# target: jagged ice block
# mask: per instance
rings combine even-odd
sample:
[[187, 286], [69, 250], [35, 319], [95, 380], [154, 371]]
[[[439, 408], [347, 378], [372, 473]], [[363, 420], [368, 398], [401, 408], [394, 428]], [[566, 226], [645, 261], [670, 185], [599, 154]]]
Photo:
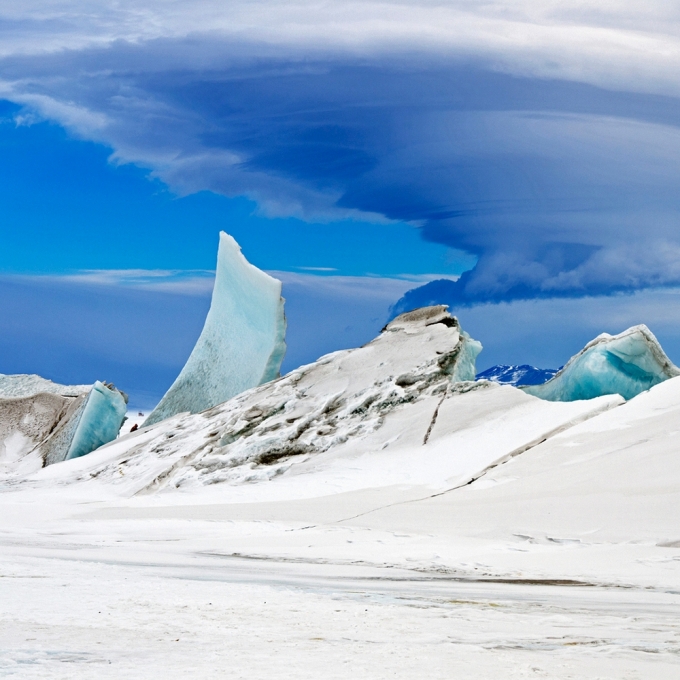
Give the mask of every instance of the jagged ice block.
[[127, 396], [114, 387], [98, 382], [91, 386], [83, 385], [69, 386], [57, 384], [35, 375], [0, 375], [0, 459], [4, 465], [17, 470], [26, 470], [41, 467], [84, 455], [115, 439], [125, 418]]
[[126, 412], [126, 401], [123, 394], [117, 390], [108, 387], [96, 380], [85, 402], [66, 456], [66, 460], [79, 457], [87, 454], [116, 438], [124, 421]]
[[570, 401], [595, 398], [603, 395], [618, 394], [628, 400], [659, 383], [680, 374], [680, 370], [671, 362], [650, 330], [644, 325], [637, 325], [615, 336], [603, 333], [585, 346], [583, 350], [576, 355], [550, 380], [544, 384], [520, 387], [527, 393], [549, 401]]
[[188, 360], [176, 380], [143, 425], [147, 426], [182, 412], [197, 413], [220, 404], [248, 389], [277, 378], [286, 349], [285, 339], [286, 323], [280, 282], [248, 262], [241, 252], [240, 245], [229, 235], [221, 231], [215, 282], [210, 309], [202, 332]]

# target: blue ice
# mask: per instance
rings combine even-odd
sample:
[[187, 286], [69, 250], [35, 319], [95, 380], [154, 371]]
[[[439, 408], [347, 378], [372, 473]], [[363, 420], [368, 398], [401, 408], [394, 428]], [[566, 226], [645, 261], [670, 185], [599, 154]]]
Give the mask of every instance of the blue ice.
[[99, 381], [96, 381], [87, 397], [67, 453], [65, 459], [67, 460], [85, 455], [116, 438], [124, 421], [126, 412], [126, 401], [122, 393], [115, 389], [111, 389]]
[[467, 332], [460, 330], [462, 344], [451, 377], [452, 382], [465, 381], [474, 381], [476, 370], [476, 360], [483, 348], [480, 342], [471, 338]]
[[280, 281], [260, 270], [246, 260], [237, 242], [230, 236], [221, 231], [215, 282], [210, 309], [202, 332], [186, 364], [173, 384], [143, 425], [149, 425], [182, 412], [197, 413], [217, 405], [246, 390], [278, 377], [280, 368], [286, 349], [285, 339], [286, 325]]
[[669, 359], [653, 334], [644, 324], [630, 328], [617, 336], [602, 334], [588, 344], [580, 353], [576, 355], [549, 381], [540, 385], [525, 386], [520, 388], [533, 396], [552, 401], [571, 401], [594, 398], [603, 395], [618, 394], [627, 400], [665, 380], [680, 375], [680, 370]]

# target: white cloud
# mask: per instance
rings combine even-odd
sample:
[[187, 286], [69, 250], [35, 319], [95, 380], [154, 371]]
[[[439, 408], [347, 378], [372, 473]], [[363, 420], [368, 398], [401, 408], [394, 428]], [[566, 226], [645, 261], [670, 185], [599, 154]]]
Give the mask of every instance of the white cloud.
[[[652, 92], [680, 96], [680, 8], [657, 0], [644, 4], [621, 0], [479, 2], [299, 0], [295, 2], [199, 0], [28, 0], [0, 7], [0, 94], [28, 107], [17, 121], [29, 124], [35, 115], [59, 122], [75, 134], [107, 144], [113, 149], [111, 161], [139, 163], [181, 195], [203, 190], [255, 199], [266, 215], [293, 215], [316, 220], [350, 218], [408, 221], [422, 226], [427, 238], [479, 255], [479, 265], [469, 290], [483, 295], [524, 286], [543, 294], [676, 284], [680, 280], [677, 185], [680, 174], [680, 121], [676, 99], [651, 96]], [[594, 249], [582, 262], [563, 267], [555, 254], [564, 244]], [[188, 281], [166, 280], [152, 285], [191, 288]], [[494, 78], [501, 72], [529, 78]]]
[[[180, 38], [204, 33], [236, 43], [258, 45], [300, 53], [336, 51], [370, 55], [416, 50], [438, 55], [466, 54], [485, 58], [497, 68], [512, 73], [571, 79], [607, 87], [633, 87], [642, 91], [678, 93], [680, 89], [677, 73], [680, 69], [680, 9], [672, 2], [594, 1], [571, 2], [523, 0], [498, 2], [448, 1], [334, 1], [299, 0], [295, 2], [196, 0], [189, 3], [176, 0], [124, 0], [107, 2], [26, 0], [0, 8], [1, 54], [40, 54], [61, 49], [78, 49], [109, 44], [117, 40], [141, 42], [159, 38]], [[206, 60], [205, 53], [194, 57]]]
[[202, 296], [209, 295], [212, 291], [215, 272], [203, 270], [163, 270], [125, 269], [123, 270], [83, 270], [68, 274], [58, 275], [28, 276], [22, 278], [27, 281], [51, 281], [82, 286], [117, 287], [168, 293], [176, 295]]
[[[13, 276], [15, 280], [38, 283], [51, 281], [78, 286], [98, 286], [110, 288], [124, 288], [169, 293], [175, 295], [204, 296], [212, 294], [214, 279], [214, 271], [204, 270], [189, 270], [106, 269], [102, 270], [83, 270], [66, 274], [53, 275]], [[394, 277], [323, 275], [309, 273], [269, 270], [269, 274], [282, 281], [285, 286], [293, 286], [299, 291], [308, 291], [318, 295], [340, 296], [349, 299], [366, 298], [385, 303], [385, 317], [389, 306], [411, 288], [436, 278], [442, 278], [439, 274], [414, 275], [406, 274]], [[305, 268], [325, 272], [329, 268]], [[453, 281], [458, 277], [450, 277]]]

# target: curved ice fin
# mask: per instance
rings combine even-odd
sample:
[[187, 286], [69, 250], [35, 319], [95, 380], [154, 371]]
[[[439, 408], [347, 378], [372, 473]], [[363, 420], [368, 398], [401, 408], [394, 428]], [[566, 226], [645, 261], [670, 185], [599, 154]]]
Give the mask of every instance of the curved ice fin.
[[594, 398], [602, 395], [617, 394], [629, 399], [665, 380], [680, 375], [680, 370], [669, 359], [653, 334], [645, 325], [637, 325], [615, 336], [604, 333], [586, 345], [584, 349], [572, 358], [554, 377], [544, 384], [521, 387], [526, 393], [551, 401], [571, 401]]
[[243, 255], [237, 242], [230, 236], [221, 231], [215, 282], [210, 309], [202, 332], [186, 364], [173, 384], [143, 425], [149, 425], [182, 412], [197, 413], [220, 404], [244, 391], [277, 377], [286, 350], [284, 304], [281, 294], [281, 282], [249, 263]]

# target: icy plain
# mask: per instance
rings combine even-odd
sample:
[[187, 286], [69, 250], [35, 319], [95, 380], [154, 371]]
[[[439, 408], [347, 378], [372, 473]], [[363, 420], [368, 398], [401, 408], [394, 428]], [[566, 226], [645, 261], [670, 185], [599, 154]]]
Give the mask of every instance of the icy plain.
[[0, 498], [0, 675], [21, 678], [494, 678], [677, 678], [680, 659], [680, 455], [680, 377], [669, 379], [627, 401], [616, 395], [572, 402], [544, 401], [511, 386], [471, 381], [478, 346], [441, 307], [396, 320], [366, 347], [336, 353], [197, 415], [179, 415], [125, 436], [91, 454], [31, 473], [3, 477]]

